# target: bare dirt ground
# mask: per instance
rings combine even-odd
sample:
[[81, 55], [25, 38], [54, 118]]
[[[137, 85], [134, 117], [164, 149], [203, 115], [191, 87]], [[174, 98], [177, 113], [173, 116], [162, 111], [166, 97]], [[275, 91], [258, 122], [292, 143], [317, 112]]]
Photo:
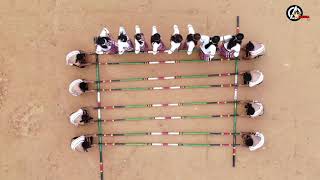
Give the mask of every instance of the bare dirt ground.
[[[265, 115], [257, 120], [238, 118], [238, 131], [262, 131], [266, 137], [265, 148], [252, 153], [243, 148], [238, 148], [236, 169], [231, 167], [231, 148], [195, 148], [119, 147], [105, 148], [103, 154], [105, 179], [114, 180], [174, 179], [178, 180], [237, 179], [241, 180], [298, 179], [315, 179], [320, 176], [320, 163], [318, 131], [319, 127], [318, 111], [320, 99], [318, 94], [320, 69], [320, 47], [318, 43], [320, 2], [315, 0], [300, 2], [305, 14], [311, 16], [311, 21], [290, 22], [285, 16], [285, 11], [290, 4], [298, 2], [276, 1], [220, 1], [200, 0], [196, 1], [170, 0], [154, 1], [150, 0], [74, 1], [59, 0], [41, 1], [36, 0], [22, 1], [0, 1], [0, 128], [1, 151], [0, 156], [0, 180], [15, 180], [98, 179], [98, 149], [82, 154], [72, 152], [69, 147], [70, 139], [79, 134], [97, 132], [97, 125], [77, 128], [69, 124], [67, 118], [71, 112], [84, 105], [95, 105], [95, 93], [73, 98], [67, 91], [68, 84], [75, 78], [95, 79], [95, 67], [80, 70], [65, 65], [65, 56], [68, 51], [76, 49], [93, 50], [92, 38], [99, 33], [103, 26], [107, 26], [115, 36], [119, 25], [124, 25], [132, 38], [134, 30], [134, 25], [138, 23], [149, 38], [152, 25], [157, 25], [167, 45], [174, 24], [178, 24], [182, 33], [186, 34], [186, 24], [191, 23], [199, 33], [214, 35], [232, 34], [235, 30], [235, 18], [238, 14], [241, 18], [240, 28], [248, 40], [260, 41], [266, 44], [268, 54], [256, 62], [240, 63], [240, 70], [259, 69], [265, 73], [265, 82], [258, 87], [250, 89], [242, 87], [239, 91], [239, 99], [254, 99], [262, 101], [267, 109]], [[220, 89], [180, 90], [175, 91], [121, 92], [102, 94], [102, 105], [181, 102], [207, 100], [233, 100], [233, 88]], [[101, 66], [101, 79], [164, 75], [197, 74], [234, 71], [234, 63], [227, 63], [121, 66]], [[193, 120], [157, 122], [124, 122], [104, 125], [104, 132], [151, 131], [232, 131], [232, 118], [212, 120]], [[103, 118], [113, 118], [155, 115], [194, 115], [227, 112], [232, 112], [232, 106], [208, 106], [120, 110], [103, 112]], [[232, 138], [218, 138], [202, 136], [192, 137], [142, 137], [114, 139], [108, 141], [185, 142], [232, 142]], [[232, 82], [233, 78], [215, 79], [204, 79], [155, 82], [126, 83], [114, 85], [123, 87], [134, 86], [206, 84], [217, 82]], [[153, 56], [139, 56], [139, 60], [147, 60]], [[178, 59], [186, 58], [186, 55], [175, 55]], [[171, 56], [160, 56], [159, 59], [167, 59]], [[136, 56], [128, 56], [133, 61]]]

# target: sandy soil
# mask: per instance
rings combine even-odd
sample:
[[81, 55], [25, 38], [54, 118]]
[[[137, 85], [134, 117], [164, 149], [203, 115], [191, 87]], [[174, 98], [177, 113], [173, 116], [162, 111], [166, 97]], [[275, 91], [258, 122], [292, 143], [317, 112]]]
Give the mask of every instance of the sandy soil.
[[[69, 124], [67, 118], [71, 112], [84, 105], [95, 105], [95, 94], [90, 94], [80, 97], [72, 97], [67, 90], [68, 83], [76, 78], [95, 79], [95, 67], [79, 70], [65, 65], [65, 53], [74, 49], [93, 50], [92, 39], [105, 24], [113, 33], [117, 32], [119, 25], [125, 25], [129, 34], [133, 34], [135, 24], [140, 24], [146, 34], [149, 38], [152, 24], [158, 25], [164, 40], [168, 40], [174, 23], [178, 24], [183, 34], [186, 34], [185, 25], [192, 23], [198, 32], [205, 34], [229, 34], [235, 32], [235, 15], [241, 15], [241, 30], [246, 36], [246, 40], [252, 39], [265, 43], [267, 47], [267, 55], [258, 61], [240, 64], [240, 70], [259, 69], [265, 73], [265, 81], [261, 86], [252, 89], [244, 88], [239, 89], [239, 99], [254, 99], [262, 101], [267, 109], [265, 115], [257, 120], [242, 118], [238, 119], [238, 131], [257, 130], [263, 132], [266, 137], [265, 148], [252, 153], [242, 148], [238, 149], [236, 169], [231, 167], [231, 148], [197, 148], [117, 147], [103, 150], [105, 179], [112, 180], [174, 179], [178, 180], [211, 179], [267, 180], [272, 179], [315, 179], [320, 176], [320, 162], [318, 132], [320, 125], [317, 112], [320, 98], [318, 94], [320, 65], [320, 48], [318, 44], [320, 2], [315, 0], [299, 2], [306, 14], [313, 18], [309, 21], [289, 22], [285, 16], [285, 9], [294, 2], [261, 0], [252, 2], [238, 1], [232, 3], [228, 0], [219, 1], [201, 0], [191, 2], [183, 1], [163, 0], [158, 2], [149, 0], [95, 1], [96, 2], [82, 0], [74, 2], [63, 0], [40, 1], [36, 0], [22, 1], [4, 1], [0, 2], [0, 127], [1, 152], [0, 157], [0, 179], [4, 180], [81, 179], [99, 179], [98, 165], [99, 159], [97, 149], [85, 154], [73, 153], [69, 147], [70, 138], [77, 135], [97, 132], [97, 125], [76, 128]], [[199, 90], [132, 92], [118, 92], [102, 95], [102, 105], [145, 103], [158, 103], [209, 100], [222, 100], [233, 99], [233, 89], [203, 89]], [[101, 75], [102, 79], [163, 75], [192, 74], [233, 71], [233, 62], [227, 63], [127, 66], [101, 66]], [[232, 130], [232, 120], [229, 118], [216, 120], [194, 120], [163, 122], [125, 122], [104, 125], [104, 132], [149, 131], [179, 131], [198, 130], [225, 131]], [[141, 116], [142, 115], [192, 115], [225, 112], [232, 112], [232, 106], [192, 106], [192, 107], [122, 110], [102, 113], [104, 118]], [[115, 139], [109, 141], [139, 141], [198, 142], [232, 142], [231, 138], [198, 137], [142, 137]], [[140, 86], [186, 84], [207, 84], [223, 80], [212, 79], [120, 84], [114, 86]], [[146, 60], [153, 56], [139, 56], [139, 60]], [[222, 81], [232, 82], [232, 78], [226, 78]], [[156, 58], [168, 59], [168, 55]], [[181, 59], [186, 55], [177, 55]], [[128, 56], [133, 60], [138, 57]]]

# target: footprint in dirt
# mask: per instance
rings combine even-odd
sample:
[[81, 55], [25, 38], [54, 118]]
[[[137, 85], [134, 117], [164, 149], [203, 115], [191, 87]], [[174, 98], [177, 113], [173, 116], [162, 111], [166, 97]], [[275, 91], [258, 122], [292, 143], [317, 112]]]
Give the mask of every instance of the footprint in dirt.
[[11, 113], [9, 123], [11, 128], [10, 128], [9, 132], [15, 134], [13, 135], [22, 136], [34, 136], [38, 134], [38, 130], [40, 127], [40, 122], [38, 118], [35, 116], [43, 112], [44, 109], [43, 106], [38, 103], [34, 102], [31, 102], [26, 105], [22, 105], [15, 109], [15, 111]]

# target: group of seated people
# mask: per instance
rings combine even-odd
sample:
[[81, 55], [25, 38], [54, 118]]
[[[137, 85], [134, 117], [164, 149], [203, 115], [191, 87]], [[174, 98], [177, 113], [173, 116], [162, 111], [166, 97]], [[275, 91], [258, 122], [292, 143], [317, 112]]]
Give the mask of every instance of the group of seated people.
[[[108, 29], [107, 28], [103, 28], [99, 36], [95, 38], [96, 50], [95, 54], [123, 54], [126, 52], [135, 52], [136, 54], [143, 53], [151, 53], [155, 55], [160, 52], [165, 52], [169, 54], [179, 50], [186, 50], [188, 55], [191, 55], [195, 47], [199, 44], [200, 54], [200, 58], [203, 60], [210, 61], [215, 57], [216, 53], [220, 55], [221, 58], [230, 59], [239, 57], [241, 48], [242, 41], [244, 38], [244, 34], [238, 33], [235, 35], [215, 36], [201, 35], [195, 31], [191, 24], [187, 25], [188, 30], [188, 34], [185, 41], [183, 43], [183, 37], [180, 33], [179, 29], [177, 25], [173, 25], [173, 32], [170, 38], [170, 48], [168, 49], [162, 40], [162, 36], [158, 33], [156, 25], [152, 27], [151, 44], [150, 50], [144, 35], [141, 31], [141, 29], [137, 24], [135, 27], [134, 44], [130, 39], [124, 27], [120, 27], [117, 42], [112, 38]], [[245, 54], [243, 58], [250, 59], [256, 58], [262, 56], [265, 52], [265, 46], [261, 43], [253, 42], [249, 41], [243, 48], [245, 50]], [[66, 58], [67, 64], [81, 67], [81, 64], [85, 64], [85, 59], [86, 53], [80, 50], [76, 50], [69, 53]]]

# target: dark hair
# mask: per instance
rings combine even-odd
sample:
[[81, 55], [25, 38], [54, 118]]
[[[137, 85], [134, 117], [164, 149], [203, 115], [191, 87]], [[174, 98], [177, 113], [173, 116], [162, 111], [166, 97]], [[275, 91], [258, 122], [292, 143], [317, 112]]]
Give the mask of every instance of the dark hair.
[[244, 84], [248, 84], [250, 80], [251, 82], [252, 79], [252, 74], [251, 76], [250, 72], [245, 72], [243, 75]]
[[181, 43], [183, 39], [183, 37], [179, 34], [174, 34], [176, 35], [172, 35], [170, 39], [172, 41], [176, 43]]
[[156, 42], [156, 43], [160, 43], [161, 41], [161, 37], [159, 33], [157, 33], [151, 36], [151, 43]]
[[128, 39], [126, 35], [122, 33], [118, 36], [118, 39], [122, 42], [127, 42]]
[[212, 36], [214, 37], [210, 37], [209, 43], [205, 45], [205, 49], [209, 48], [211, 45], [215, 45], [217, 47], [218, 44], [220, 40], [220, 37], [218, 36]]
[[243, 41], [244, 35], [243, 33], [238, 33], [237, 35], [236, 33], [236, 38], [239, 42], [241, 44], [242, 39]]
[[201, 37], [201, 35], [199, 33], [195, 33], [194, 35], [194, 39], [195, 41], [199, 41]]
[[195, 44], [196, 46], [198, 42], [199, 41], [201, 37], [202, 36], [198, 33], [194, 34], [188, 34], [186, 38], [187, 42], [193, 41]]
[[85, 63], [85, 59], [86, 55], [85, 53], [81, 53], [77, 54], [76, 58], [76, 62], [79, 62], [81, 64]]
[[143, 42], [143, 38], [142, 40], [143, 34], [141, 33], [136, 33], [138, 34], [134, 34], [136, 35], [134, 36], [136, 40], [137, 40], [139, 44], [142, 44]]
[[250, 51], [253, 51], [254, 49], [254, 44], [250, 41], [249, 41], [246, 46], [245, 49], [246, 53], [246, 57], [249, 57], [250, 53]]
[[84, 82], [81, 82], [79, 85], [79, 86], [83, 93], [84, 92], [88, 90], [88, 84]]
[[110, 39], [105, 37], [97, 37], [96, 42], [96, 44], [100, 45], [104, 45], [106, 42], [107, 41], [111, 40]]
[[83, 110], [83, 114], [81, 118], [81, 121], [80, 122], [88, 123], [91, 119], [93, 119], [89, 114], [87, 110]]
[[245, 106], [247, 115], [253, 115], [255, 112], [254, 108], [253, 108], [251, 103], [247, 103]]
[[227, 47], [227, 49], [231, 49], [233, 47], [237, 44], [237, 41], [235, 36], [231, 36], [233, 37], [229, 40]]
[[246, 146], [252, 146], [253, 144], [253, 139], [249, 136], [250, 137], [246, 138], [244, 142]]

